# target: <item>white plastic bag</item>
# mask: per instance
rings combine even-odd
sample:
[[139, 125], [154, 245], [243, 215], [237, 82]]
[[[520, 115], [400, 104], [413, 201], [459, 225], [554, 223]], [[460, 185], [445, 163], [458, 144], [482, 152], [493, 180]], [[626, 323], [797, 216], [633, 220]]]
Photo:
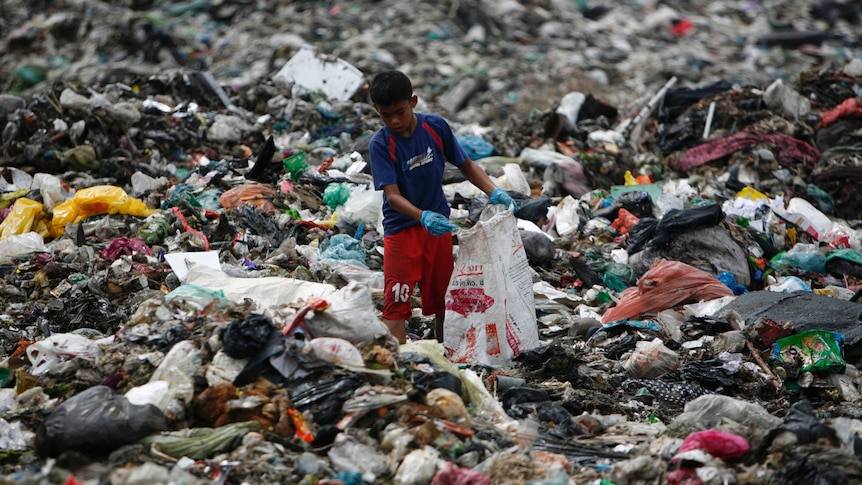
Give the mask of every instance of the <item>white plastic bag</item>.
[[451, 354], [450, 358], [456, 362], [479, 363], [489, 365], [508, 365], [516, 355], [539, 345], [532, 282], [525, 250], [512, 210], [490, 204], [482, 213], [476, 226], [459, 232], [459, 250], [445, 299], [446, 304], [444, 344]]
[[49, 250], [45, 245], [42, 236], [35, 232], [29, 232], [22, 234], [12, 235], [0, 241], [0, 263], [7, 264], [11, 263], [14, 257], [28, 253], [43, 252], [48, 252]]
[[77, 334], [58, 333], [27, 347], [26, 352], [32, 366], [30, 373], [36, 377], [57, 368], [61, 362], [80, 356], [93, 360], [103, 354], [97, 342]]
[[558, 235], [565, 236], [577, 231], [580, 225], [580, 218], [577, 213], [578, 201], [569, 195], [562, 199], [558, 206], [553, 206], [548, 209], [549, 218], [553, 219], [555, 228]]
[[312, 315], [306, 316], [304, 323], [311, 334], [316, 337], [334, 337], [341, 338], [354, 343], [374, 340], [379, 335], [388, 333], [388, 329], [376, 315], [370, 289], [366, 285], [351, 281], [344, 287], [338, 290], [326, 300], [331, 303], [329, 308], [321, 312], [316, 312]]
[[355, 224], [364, 223], [367, 229], [375, 228], [377, 226], [379, 214], [381, 213], [383, 203], [382, 192], [374, 190], [373, 187], [365, 185], [352, 185], [350, 188], [350, 195], [341, 210], [341, 217], [347, 222]]

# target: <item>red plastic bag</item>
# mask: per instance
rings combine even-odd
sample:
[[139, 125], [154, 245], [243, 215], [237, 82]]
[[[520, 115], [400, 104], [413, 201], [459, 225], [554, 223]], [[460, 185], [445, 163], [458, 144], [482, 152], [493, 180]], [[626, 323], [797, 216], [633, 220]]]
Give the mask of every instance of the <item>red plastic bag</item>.
[[618, 212], [618, 217], [613, 221], [612, 226], [615, 229], [621, 234], [627, 234], [633, 226], [637, 224], [640, 220], [639, 218], [624, 208], [620, 208]]
[[751, 449], [750, 445], [744, 437], [731, 433], [713, 429], [693, 433], [686, 438], [677, 452], [677, 455], [692, 450], [702, 450], [717, 458], [724, 460], [741, 458]]
[[605, 312], [602, 319], [602, 324], [637, 317], [645, 313], [662, 311], [679, 304], [704, 300], [711, 300], [726, 296], [733, 296], [733, 292], [725, 285], [712, 275], [682, 262], [663, 259], [654, 264], [638, 281], [637, 286], [628, 288], [622, 293], [620, 301], [616, 306]]
[[450, 462], [445, 462], [444, 464], [435, 475], [432, 480], [431, 485], [490, 485], [490, 478], [476, 471], [466, 468], [460, 468]]

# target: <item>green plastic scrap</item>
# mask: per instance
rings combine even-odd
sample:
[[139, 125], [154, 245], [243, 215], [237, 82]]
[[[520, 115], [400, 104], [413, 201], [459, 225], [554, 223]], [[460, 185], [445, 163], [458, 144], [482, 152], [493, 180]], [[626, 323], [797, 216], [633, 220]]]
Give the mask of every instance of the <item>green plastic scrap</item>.
[[307, 171], [308, 167], [306, 154], [303, 150], [286, 158], [283, 160], [284, 170], [290, 174], [290, 178], [295, 181], [299, 179], [301, 175]]
[[347, 183], [341, 182], [343, 183], [333, 183], [328, 185], [324, 191], [322, 199], [326, 205], [333, 209], [345, 203], [348, 199], [350, 195], [350, 190]]
[[140, 238], [149, 245], [161, 244], [170, 232], [170, 223], [163, 217], [157, 214], [148, 218], [136, 233], [136, 237]]
[[838, 258], [857, 264], [862, 265], [862, 252], [851, 248], [843, 248], [830, 251], [827, 253], [825, 258], [827, 263], [833, 259]]
[[234, 449], [240, 440], [246, 433], [260, 430], [260, 423], [253, 421], [235, 423], [216, 428], [193, 428], [150, 435], [138, 441], [142, 444], [151, 446], [160, 452], [175, 458], [186, 457], [197, 460], [205, 459], [220, 453]]
[[801, 364], [800, 372], [834, 371], [839, 373], [845, 370], [846, 364], [843, 353], [843, 347], [844, 337], [838, 332], [814, 329], [796, 334], [777, 340], [773, 347], [772, 358], [783, 363], [792, 363], [797, 362]]
[[187, 185], [178, 185], [172, 192], [169, 198], [162, 203], [162, 209], [167, 209], [173, 207], [178, 207], [192, 211], [195, 211], [202, 208], [202, 206], [200, 202], [192, 192], [193, 188]]
[[62, 168], [74, 171], [94, 171], [100, 167], [100, 163], [96, 156], [95, 149], [90, 145], [79, 145], [75, 147], [59, 153], [55, 152], [55, 156], [59, 161]]

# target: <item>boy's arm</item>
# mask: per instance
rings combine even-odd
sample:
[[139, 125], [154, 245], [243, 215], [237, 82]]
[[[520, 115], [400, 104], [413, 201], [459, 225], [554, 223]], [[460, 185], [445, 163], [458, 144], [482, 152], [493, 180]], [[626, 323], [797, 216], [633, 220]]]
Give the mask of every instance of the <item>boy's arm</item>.
[[474, 185], [485, 193], [485, 194], [490, 196], [496, 187], [487, 174], [481, 167], [468, 158], [458, 168], [465, 177]]
[[408, 199], [401, 194], [397, 184], [389, 184], [382, 187], [382, 189], [391, 207], [400, 213], [419, 221], [421, 221], [423, 211], [410, 202]]

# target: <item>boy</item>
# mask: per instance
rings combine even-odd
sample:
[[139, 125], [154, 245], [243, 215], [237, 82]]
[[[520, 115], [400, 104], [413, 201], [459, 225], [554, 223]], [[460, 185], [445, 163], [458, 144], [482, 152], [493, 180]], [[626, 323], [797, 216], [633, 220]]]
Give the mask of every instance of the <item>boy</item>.
[[472, 162], [456, 140], [448, 123], [439, 115], [414, 113], [418, 99], [407, 76], [400, 71], [390, 70], [376, 75], [370, 85], [371, 102], [385, 125], [369, 141], [369, 153], [375, 190], [383, 190], [384, 262], [384, 308], [381, 317], [393, 336], [404, 344], [406, 339], [405, 320], [412, 315], [411, 296], [418, 282], [424, 315], [435, 315], [435, 336], [438, 341], [443, 341], [444, 300], [454, 264], [451, 233], [456, 227], [449, 222], [450, 208], [441, 187], [446, 160], [458, 167], [468, 180], [491, 197], [489, 202], [518, 207], [512, 198], [503, 190], [496, 187], [482, 168]]

